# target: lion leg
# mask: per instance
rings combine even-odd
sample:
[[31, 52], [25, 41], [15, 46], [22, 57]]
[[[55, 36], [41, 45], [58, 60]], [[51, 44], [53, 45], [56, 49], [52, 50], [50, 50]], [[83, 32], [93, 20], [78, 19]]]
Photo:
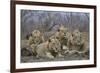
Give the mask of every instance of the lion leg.
[[52, 59], [54, 59], [54, 57], [50, 52], [46, 52], [46, 54], [47, 58]]
[[65, 57], [60, 53], [58, 53], [58, 57]]

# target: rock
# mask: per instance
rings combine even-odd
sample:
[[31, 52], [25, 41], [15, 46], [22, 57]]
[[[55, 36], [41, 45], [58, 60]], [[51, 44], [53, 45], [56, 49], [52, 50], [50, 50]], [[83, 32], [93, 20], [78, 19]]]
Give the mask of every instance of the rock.
[[21, 56], [32, 56], [33, 54], [32, 55], [32, 50], [31, 49], [23, 48], [21, 50]]

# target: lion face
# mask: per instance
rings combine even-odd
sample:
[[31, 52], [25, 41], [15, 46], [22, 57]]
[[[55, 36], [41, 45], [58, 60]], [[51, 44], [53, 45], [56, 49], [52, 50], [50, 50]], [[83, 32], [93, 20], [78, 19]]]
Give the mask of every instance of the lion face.
[[72, 35], [73, 39], [73, 43], [77, 45], [80, 45], [81, 43], [81, 32], [80, 31], [76, 29], [73, 33]]
[[57, 52], [60, 51], [61, 47], [61, 45], [58, 39], [49, 39], [49, 46], [50, 50], [55, 51], [53, 52]]
[[63, 26], [62, 26], [58, 29], [59, 35], [57, 35], [61, 38], [63, 38], [66, 34], [67, 31], [68, 33], [68, 29]]
[[41, 35], [40, 31], [36, 30], [35, 29], [32, 33], [32, 37], [35, 39], [35, 43], [36, 42], [40, 39]]
[[34, 30], [32, 33], [31, 39], [29, 40], [31, 40], [33, 44], [39, 44], [43, 42], [43, 37], [39, 30]]

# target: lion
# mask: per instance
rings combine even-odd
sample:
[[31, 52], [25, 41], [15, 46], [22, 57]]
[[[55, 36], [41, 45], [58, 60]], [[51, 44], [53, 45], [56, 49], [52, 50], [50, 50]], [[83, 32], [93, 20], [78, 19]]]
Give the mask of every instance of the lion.
[[73, 38], [72, 37], [72, 33], [73, 32], [69, 31], [67, 32], [66, 33], [66, 34], [62, 40], [62, 48], [63, 54], [67, 55], [65, 54], [68, 53], [70, 50], [70, 42], [71, 42]]
[[73, 44], [75, 44], [80, 45], [81, 43], [81, 32], [77, 29], [73, 31], [72, 36], [72, 40], [74, 40], [70, 42]]
[[58, 52], [60, 51], [61, 45], [59, 41], [60, 40], [54, 39], [49, 38], [49, 40], [45, 42], [40, 44], [36, 47], [35, 51], [37, 55], [36, 57], [40, 58], [38, 57], [42, 58], [40, 57], [44, 58], [53, 59], [59, 54]]
[[70, 51], [68, 52], [72, 53], [76, 53], [77, 52], [79, 54], [83, 54], [87, 52], [89, 47], [89, 45], [88, 41], [84, 39], [86, 37], [83, 37], [81, 32], [77, 29], [76, 30], [75, 29], [69, 39], [68, 46], [68, 47]]
[[34, 48], [35, 50], [37, 46], [38, 45], [44, 42], [44, 38], [42, 32], [41, 34], [39, 30], [34, 30], [33, 32], [32, 30], [31, 36], [30, 36], [28, 41], [29, 45], [32, 50], [33, 54], [36, 55], [34, 52]]

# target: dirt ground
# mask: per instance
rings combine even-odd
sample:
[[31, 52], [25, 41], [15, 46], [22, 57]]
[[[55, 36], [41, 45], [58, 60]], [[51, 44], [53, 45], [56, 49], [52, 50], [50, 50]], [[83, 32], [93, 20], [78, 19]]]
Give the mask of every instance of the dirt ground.
[[46, 62], [50, 61], [48, 62], [53, 61], [65, 61], [78, 60], [88, 60], [89, 59], [89, 55], [82, 55], [81, 53], [81, 55], [74, 53], [76, 54], [67, 54], [63, 57], [55, 57], [57, 58], [50, 60], [52, 59], [42, 58], [37, 58], [34, 56], [21, 56], [21, 63], [25, 63], [38, 62]]

